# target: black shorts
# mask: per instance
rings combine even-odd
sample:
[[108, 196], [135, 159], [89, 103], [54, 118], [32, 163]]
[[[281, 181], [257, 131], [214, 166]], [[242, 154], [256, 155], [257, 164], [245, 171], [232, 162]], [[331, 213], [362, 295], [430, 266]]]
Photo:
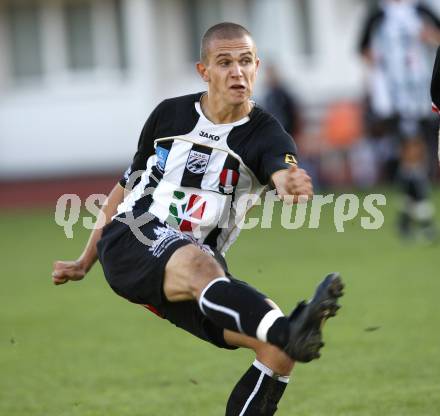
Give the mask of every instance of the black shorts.
[[[158, 315], [194, 335], [221, 348], [233, 349], [237, 348], [227, 344], [224, 339], [223, 328], [217, 326], [208, 319], [200, 310], [197, 301], [169, 302], [166, 298], [163, 291], [163, 283], [165, 267], [172, 254], [179, 248], [189, 244], [194, 244], [206, 252], [214, 256], [224, 270], [226, 275], [230, 278], [225, 260], [222, 255], [206, 246], [201, 246], [190, 237], [166, 225], [156, 218], [141, 226], [136, 237], [128, 225], [120, 221], [116, 218], [104, 227], [101, 240], [97, 244], [98, 254], [106, 279], [113, 290], [119, 295], [132, 302], [146, 307]], [[142, 240], [147, 237], [149, 244]]]

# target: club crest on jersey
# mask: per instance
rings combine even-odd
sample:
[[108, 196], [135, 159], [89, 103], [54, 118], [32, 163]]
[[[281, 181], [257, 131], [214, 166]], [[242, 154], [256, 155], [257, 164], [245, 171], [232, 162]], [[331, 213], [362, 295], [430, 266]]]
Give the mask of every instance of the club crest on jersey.
[[169, 150], [159, 146], [157, 146], [156, 149], [157, 160], [156, 165], [158, 169], [161, 173], [164, 173], [166, 162], [169, 154]]
[[203, 174], [206, 170], [210, 156], [211, 155], [203, 153], [195, 150], [191, 150], [188, 157], [186, 165], [186, 169], [194, 174]]
[[239, 173], [235, 170], [229, 169], [223, 169], [221, 172], [219, 180], [220, 182], [219, 188], [220, 192], [224, 193], [225, 194], [232, 194], [238, 182], [239, 177]]
[[177, 221], [178, 228], [182, 231], [192, 231], [194, 227], [200, 224], [204, 214], [206, 206], [206, 200], [200, 196], [195, 194], [191, 194], [188, 199], [184, 192], [179, 191], [175, 191], [173, 195], [173, 201], [169, 207], [169, 213], [172, 218], [167, 220], [169, 223], [172, 220]]

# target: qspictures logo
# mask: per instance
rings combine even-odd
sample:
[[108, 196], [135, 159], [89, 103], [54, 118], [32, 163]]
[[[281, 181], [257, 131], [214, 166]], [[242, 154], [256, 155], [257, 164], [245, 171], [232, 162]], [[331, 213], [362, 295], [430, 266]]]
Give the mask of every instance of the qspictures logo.
[[[241, 229], [251, 229], [259, 227], [263, 229], [271, 228], [274, 223], [275, 213], [281, 217], [279, 222], [284, 229], [293, 230], [302, 228], [317, 229], [321, 226], [321, 220], [324, 210], [326, 216], [331, 218], [335, 231], [339, 233], [345, 232], [347, 224], [357, 222], [365, 231], [379, 230], [385, 222], [385, 217], [381, 209], [387, 202], [384, 194], [371, 194], [361, 197], [354, 194], [340, 194], [315, 195], [311, 198], [300, 196], [297, 204], [293, 204], [293, 197], [287, 195], [282, 202], [274, 191], [267, 192], [263, 200], [260, 196], [252, 194], [246, 194], [234, 201], [237, 212], [243, 212], [253, 205], [261, 206], [261, 216], [253, 216], [251, 212], [247, 217], [228, 218], [228, 220], [217, 224], [208, 224], [204, 217], [207, 209], [214, 210], [219, 208], [211, 205], [216, 203], [214, 198], [207, 200], [197, 194], [174, 191], [172, 200], [168, 208], [168, 216], [167, 221], [175, 228], [183, 232], [189, 232], [195, 235], [203, 219], [205, 226], [224, 228], [235, 226]], [[106, 203], [107, 196], [103, 194], [92, 194], [83, 203], [77, 194], [65, 194], [58, 199], [55, 211], [55, 223], [63, 228], [67, 238], [74, 238], [73, 228], [80, 220], [80, 214], [83, 207], [90, 215], [82, 216], [82, 225], [87, 229], [101, 228], [105, 225], [103, 218], [99, 216], [100, 207]], [[154, 216], [148, 212], [128, 223], [136, 236], [140, 227], [151, 220]], [[154, 194], [154, 189], [147, 188], [144, 192]], [[232, 195], [227, 195], [229, 205], [233, 200]], [[275, 210], [275, 204], [281, 204], [281, 210]]]

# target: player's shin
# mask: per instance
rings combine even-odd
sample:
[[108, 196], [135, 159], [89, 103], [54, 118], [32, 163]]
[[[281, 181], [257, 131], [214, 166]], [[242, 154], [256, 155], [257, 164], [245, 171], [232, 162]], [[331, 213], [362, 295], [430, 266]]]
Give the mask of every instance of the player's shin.
[[434, 207], [429, 198], [429, 180], [426, 172], [422, 169], [408, 169], [402, 169], [399, 179], [404, 196], [403, 203], [399, 215], [399, 230], [402, 237], [411, 237], [413, 232], [413, 226], [417, 226], [430, 241], [436, 239], [436, 233], [434, 219]]
[[199, 299], [199, 305], [202, 312], [217, 325], [223, 328], [242, 333], [257, 338], [262, 341], [268, 342], [283, 349], [288, 342], [290, 329], [288, 320], [280, 310], [274, 308], [269, 304], [264, 296], [246, 284], [232, 280], [226, 277], [220, 277], [211, 281], [202, 292]]

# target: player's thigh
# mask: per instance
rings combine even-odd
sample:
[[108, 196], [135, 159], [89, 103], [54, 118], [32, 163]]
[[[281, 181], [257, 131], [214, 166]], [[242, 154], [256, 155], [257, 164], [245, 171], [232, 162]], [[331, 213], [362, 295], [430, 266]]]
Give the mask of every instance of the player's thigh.
[[224, 276], [225, 272], [215, 258], [209, 253], [202, 251], [202, 249], [192, 244], [178, 248], [172, 255], [165, 266], [164, 283], [163, 287], [165, 296], [169, 301], [174, 302], [195, 299], [199, 297], [200, 293], [207, 284], [212, 280], [219, 277]]

